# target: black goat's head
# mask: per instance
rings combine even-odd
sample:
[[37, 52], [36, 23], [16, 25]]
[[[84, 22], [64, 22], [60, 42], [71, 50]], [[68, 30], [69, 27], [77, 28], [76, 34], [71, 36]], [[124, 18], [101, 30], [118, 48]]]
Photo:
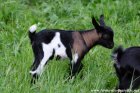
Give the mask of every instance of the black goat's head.
[[99, 25], [93, 16], [92, 21], [92, 23], [95, 27], [96, 31], [100, 34], [101, 34], [101, 37], [99, 41], [98, 40], [98, 44], [99, 44], [105, 47], [110, 49], [114, 47], [114, 43], [113, 39], [114, 35], [113, 30], [112, 31], [111, 27], [105, 25], [104, 18], [103, 14], [102, 16], [101, 14], [99, 22], [101, 24]]

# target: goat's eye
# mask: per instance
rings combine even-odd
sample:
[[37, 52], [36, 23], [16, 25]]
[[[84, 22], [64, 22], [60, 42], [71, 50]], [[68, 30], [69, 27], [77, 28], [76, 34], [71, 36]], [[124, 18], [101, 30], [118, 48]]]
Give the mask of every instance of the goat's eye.
[[109, 35], [105, 34], [106, 35], [103, 35], [104, 40], [105, 39], [109, 39], [110, 38]]

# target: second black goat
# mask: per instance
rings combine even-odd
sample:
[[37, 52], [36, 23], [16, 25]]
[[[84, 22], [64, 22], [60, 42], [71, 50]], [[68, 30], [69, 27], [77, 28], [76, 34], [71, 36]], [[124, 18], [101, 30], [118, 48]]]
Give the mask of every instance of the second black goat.
[[118, 47], [118, 48], [114, 50], [113, 55], [112, 55], [115, 61], [114, 65], [118, 79], [119, 79], [119, 83], [116, 88], [118, 90], [119, 88], [119, 90], [136, 89], [139, 87], [140, 83], [140, 47], [131, 47], [124, 50], [122, 47]]

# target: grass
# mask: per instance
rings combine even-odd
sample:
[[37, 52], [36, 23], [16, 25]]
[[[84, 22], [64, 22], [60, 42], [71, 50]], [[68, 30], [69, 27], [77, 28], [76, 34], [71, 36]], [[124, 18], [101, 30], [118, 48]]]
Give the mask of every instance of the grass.
[[[115, 35], [114, 39], [115, 43], [115, 47], [122, 44], [125, 48], [132, 46], [140, 46], [139, 40], [140, 38], [140, 1], [138, 0], [53, 0], [55, 1], [49, 0], [4, 0], [0, 0], [0, 92], [3, 93], [87, 93], [94, 92], [91, 90], [98, 89], [114, 89], [117, 83], [117, 80], [113, 66], [113, 62], [110, 56], [112, 51], [112, 50], [107, 49], [100, 46], [93, 48], [89, 52], [85, 57], [83, 61], [84, 67], [79, 75], [75, 79], [68, 82], [66, 76], [68, 76], [67, 68], [69, 68], [68, 64], [68, 60], [64, 60], [57, 61], [53, 60], [46, 66], [43, 74], [35, 85], [30, 86], [30, 81], [31, 77], [29, 74], [30, 67], [32, 63], [33, 59], [33, 55], [31, 47], [28, 36], [28, 29], [32, 24], [36, 23], [40, 24], [38, 31], [44, 28], [53, 29], [77, 30], [90, 29], [94, 27], [91, 23], [91, 16], [95, 16], [97, 20], [101, 14], [104, 14], [106, 24], [112, 27], [114, 31]], [[83, 79], [80, 79], [80, 74], [83, 74], [84, 74]]]

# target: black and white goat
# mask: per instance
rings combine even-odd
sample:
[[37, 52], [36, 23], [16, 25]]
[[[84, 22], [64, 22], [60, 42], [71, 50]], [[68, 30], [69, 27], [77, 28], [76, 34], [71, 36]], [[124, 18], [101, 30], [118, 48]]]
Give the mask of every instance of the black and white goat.
[[102, 14], [100, 17], [100, 22], [99, 20], [100, 25], [97, 23], [94, 17], [92, 19], [92, 23], [95, 27], [95, 29], [88, 30], [82, 31], [73, 31], [57, 30], [55, 29], [51, 30], [45, 29], [38, 33], [35, 32], [38, 26], [34, 25], [29, 28], [29, 36], [34, 54], [35, 59], [34, 60], [30, 73], [35, 77], [41, 74], [45, 65], [46, 64], [47, 64], [49, 60], [53, 58], [54, 56], [58, 58], [69, 58], [71, 66], [71, 76], [73, 76], [82, 69], [82, 66], [81, 61], [84, 57], [87, 52], [94, 46], [97, 45], [101, 45], [105, 47], [110, 49], [113, 48], [114, 45], [113, 38], [114, 35], [112, 30], [110, 27], [106, 26], [104, 21], [104, 17]]
[[124, 50], [123, 49], [122, 47], [118, 47], [118, 48], [114, 50], [113, 55], [112, 55], [115, 61], [114, 65], [118, 79], [119, 79], [119, 83], [117, 87], [115, 88], [118, 89], [122, 90], [131, 89], [135, 89], [139, 87], [140, 83], [140, 47], [131, 47]]

